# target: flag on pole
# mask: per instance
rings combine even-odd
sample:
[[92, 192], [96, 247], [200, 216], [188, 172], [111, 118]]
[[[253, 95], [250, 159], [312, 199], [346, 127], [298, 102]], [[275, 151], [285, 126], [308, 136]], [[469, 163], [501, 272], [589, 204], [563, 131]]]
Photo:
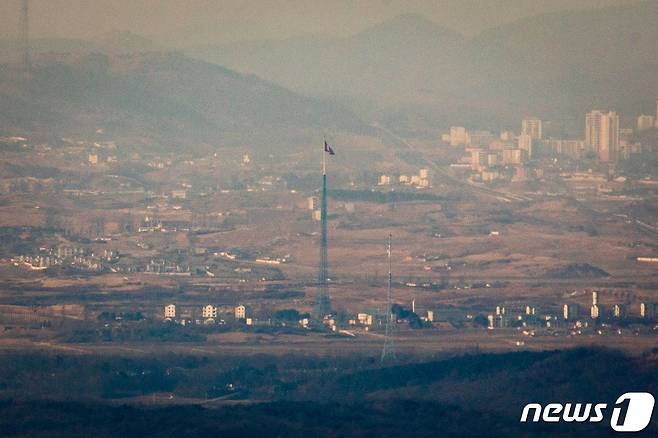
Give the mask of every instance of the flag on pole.
[[335, 154], [334, 150], [330, 147], [326, 141], [324, 141], [324, 151], [328, 153], [330, 154], [328, 155], [335, 155]]

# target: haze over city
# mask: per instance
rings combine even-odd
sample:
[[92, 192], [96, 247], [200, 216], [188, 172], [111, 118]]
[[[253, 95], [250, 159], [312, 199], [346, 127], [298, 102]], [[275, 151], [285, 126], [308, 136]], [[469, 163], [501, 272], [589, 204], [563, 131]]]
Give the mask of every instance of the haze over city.
[[[11, 436], [178, 436], [210, 432], [244, 436], [436, 436], [606, 436], [616, 430], [658, 431], [652, 412], [658, 372], [658, 25], [658, 2], [645, 0], [355, 1], [141, 1], [13, 0], [0, 3], [0, 430]], [[642, 398], [644, 416], [630, 414]]]

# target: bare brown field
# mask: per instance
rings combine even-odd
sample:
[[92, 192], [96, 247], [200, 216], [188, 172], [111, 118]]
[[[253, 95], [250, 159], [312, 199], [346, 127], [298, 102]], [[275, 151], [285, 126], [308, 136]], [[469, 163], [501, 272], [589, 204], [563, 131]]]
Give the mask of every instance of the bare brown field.
[[[162, 305], [173, 303], [188, 311], [209, 304], [229, 307], [248, 303], [263, 319], [282, 309], [313, 310], [317, 272], [319, 225], [307, 207], [307, 197], [318, 193], [311, 190], [288, 190], [277, 176], [262, 184], [258, 179], [267, 172], [256, 161], [247, 165], [229, 165], [225, 156], [182, 159], [160, 168], [149, 167], [136, 181], [128, 176], [108, 175], [109, 166], [90, 167], [82, 154], [76, 161], [58, 151], [51, 161], [40, 155], [33, 163], [45, 175], [51, 168], [77, 175], [89, 193], [72, 195], [46, 189], [35, 191], [26, 196], [1, 195], [0, 227], [35, 227], [39, 246], [84, 245], [90, 252], [117, 251], [125, 265], [143, 268], [151, 260], [165, 259], [201, 269], [202, 274], [163, 275], [141, 272], [40, 272], [0, 259], [0, 305], [34, 309], [77, 305], [84, 306], [84, 318], [97, 324], [101, 312], [140, 312], [153, 321], [162, 319]], [[440, 330], [403, 331], [400, 349], [421, 354], [472, 348], [515, 350], [518, 334], [507, 329], [499, 333], [472, 329], [467, 317], [487, 315], [499, 305], [519, 314], [527, 304], [558, 316], [564, 303], [576, 303], [588, 311], [592, 290], [599, 290], [602, 305], [626, 304], [631, 315], [639, 314], [639, 302], [658, 302], [658, 264], [639, 264], [635, 257], [655, 255], [658, 237], [617, 214], [632, 209], [632, 202], [577, 201], [569, 196], [524, 195], [525, 201], [506, 202], [505, 193], [523, 194], [524, 184], [509, 185], [506, 192], [456, 188], [453, 181], [434, 174], [433, 188], [422, 192], [436, 197], [431, 201], [372, 202], [329, 199], [329, 260], [330, 292], [333, 308], [346, 318], [362, 311], [381, 315], [385, 305], [387, 263], [385, 246], [388, 233], [393, 234], [393, 301], [409, 309], [414, 301], [419, 316], [432, 308], [443, 323], [448, 313], [465, 325], [456, 331]], [[278, 351], [377, 352], [381, 347], [380, 329], [345, 340], [311, 334], [304, 336], [256, 335], [248, 333], [211, 334], [207, 343], [193, 345], [171, 343], [178, 349], [237, 352]], [[5, 348], [70, 348], [76, 351], [111, 350], [112, 345], [67, 344], [57, 338], [57, 326], [35, 330], [16, 327], [1, 336]], [[538, 349], [594, 344], [637, 351], [652, 347], [651, 337], [625, 335], [600, 337], [538, 337], [527, 341], [523, 348]], [[376, 171], [417, 173], [418, 169], [396, 158], [393, 149]], [[318, 157], [304, 150], [287, 162], [276, 163], [280, 172], [295, 172], [300, 163], [317, 161]], [[181, 224], [162, 231], [136, 232], [146, 218]], [[211, 183], [189, 199], [171, 199], [171, 189]], [[379, 140], [371, 138], [342, 139], [361, 143], [364, 156], [382, 147]], [[240, 188], [216, 190], [232, 178], [245, 182]], [[116, 346], [121, 349], [155, 351], [159, 345]], [[18, 155], [8, 155], [5, 161], [24, 167], [30, 164]], [[264, 266], [256, 258], [286, 258], [284, 263]], [[28, 247], [30, 231], [7, 231], [19, 233], [17, 241]], [[331, 166], [350, 168], [349, 160], [341, 155]], [[217, 255], [223, 251], [241, 255], [234, 260]], [[229, 154], [236, 163], [242, 156], [238, 149]], [[167, 162], [166, 157], [151, 157], [152, 162]], [[203, 276], [203, 270], [213, 271], [213, 276]], [[150, 185], [148, 192], [139, 185]]]

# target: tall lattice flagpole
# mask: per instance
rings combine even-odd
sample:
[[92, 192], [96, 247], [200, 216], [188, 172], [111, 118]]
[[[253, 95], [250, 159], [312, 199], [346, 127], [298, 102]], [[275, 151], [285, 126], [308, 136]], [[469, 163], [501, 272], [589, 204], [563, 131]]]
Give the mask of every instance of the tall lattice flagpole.
[[326, 153], [324, 144], [323, 143], [322, 158], [322, 182], [321, 205], [321, 215], [320, 219], [321, 225], [320, 248], [320, 255], [318, 279], [318, 286], [315, 309], [316, 318], [320, 323], [325, 316], [331, 313], [331, 308], [327, 282], [328, 276], [328, 249], [327, 226], [327, 185], [326, 162]]
[[392, 308], [392, 279], [391, 256], [392, 247], [391, 245], [392, 237], [390, 233], [388, 239], [387, 253], [388, 259], [388, 273], [387, 296], [387, 310], [385, 332], [385, 338], [384, 345], [381, 356], [381, 361], [382, 363], [396, 360], [396, 356], [393, 338], [393, 324], [394, 324]]

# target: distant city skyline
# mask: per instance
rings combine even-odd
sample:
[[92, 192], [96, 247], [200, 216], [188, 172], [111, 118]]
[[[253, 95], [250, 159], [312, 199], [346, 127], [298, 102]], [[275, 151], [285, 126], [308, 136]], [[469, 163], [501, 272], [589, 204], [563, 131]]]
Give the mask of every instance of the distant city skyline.
[[[343, 0], [328, 2], [297, 0], [256, 1], [252, 0], [225, 0], [218, 2], [203, 0], [96, 0], [92, 2], [81, 0], [31, 0], [31, 33], [34, 38], [58, 38], [89, 39], [114, 31], [129, 31], [152, 39], [159, 43], [173, 46], [209, 42], [218, 43], [242, 40], [277, 39], [308, 35], [347, 36], [399, 15], [413, 13], [422, 15], [439, 24], [468, 36], [477, 34], [486, 29], [543, 13], [577, 9], [586, 9], [633, 3], [641, 0], [555, 0], [548, 2], [540, 0], [493, 0], [485, 2], [470, 0], [414, 0], [410, 1], [392, 0]], [[9, 0], [0, 4], [0, 39], [13, 40], [17, 35], [20, 0]]]

